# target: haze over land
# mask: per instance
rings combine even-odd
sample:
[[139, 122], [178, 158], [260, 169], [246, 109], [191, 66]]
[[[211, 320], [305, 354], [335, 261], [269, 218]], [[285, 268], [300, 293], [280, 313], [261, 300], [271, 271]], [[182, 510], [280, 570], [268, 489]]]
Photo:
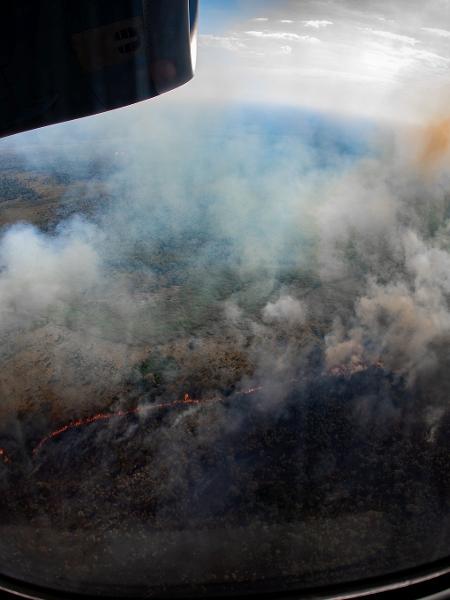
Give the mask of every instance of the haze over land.
[[[449, 433], [450, 219], [448, 119], [433, 104], [424, 109], [415, 90], [407, 126], [396, 103], [354, 112], [354, 100], [341, 107], [354, 85], [341, 87], [333, 114], [326, 112], [325, 96], [314, 89], [307, 108], [280, 106], [281, 100], [236, 102], [244, 79], [239, 77], [220, 100], [205, 100], [205, 85], [211, 73], [211, 56], [204, 50], [204, 63], [191, 87], [144, 105], [4, 140], [1, 145], [0, 334], [1, 483], [3, 530], [0, 565], [3, 572], [42, 583], [75, 589], [85, 584], [111, 587], [120, 573], [124, 585], [201, 584], [285, 579], [286, 585], [317, 584], [384, 573], [446, 556], [450, 544], [448, 446]], [[325, 61], [325, 43], [349, 55], [350, 49], [330, 32], [337, 25], [365, 36], [373, 53], [405, 57], [404, 69], [389, 73], [391, 84], [402, 72], [417, 81], [419, 64], [434, 74], [433, 54], [444, 53], [446, 36], [426, 21], [412, 38], [413, 21], [400, 24], [387, 4], [377, 3], [369, 18], [342, 2], [340, 17], [317, 2], [320, 14], [296, 15], [291, 2], [279, 2], [287, 11], [246, 15], [247, 23], [228, 16], [229, 32], [204, 33], [200, 45], [239, 55], [248, 78], [259, 72], [250, 59], [264, 42], [269, 74], [285, 56], [297, 56], [293, 44], [321, 48], [307, 60]], [[96, 560], [89, 566], [82, 560], [88, 544], [96, 544]], [[362, 30], [382, 16], [392, 29]], [[438, 39], [439, 47], [422, 48], [430, 38]], [[293, 51], [276, 54], [289, 40]]]

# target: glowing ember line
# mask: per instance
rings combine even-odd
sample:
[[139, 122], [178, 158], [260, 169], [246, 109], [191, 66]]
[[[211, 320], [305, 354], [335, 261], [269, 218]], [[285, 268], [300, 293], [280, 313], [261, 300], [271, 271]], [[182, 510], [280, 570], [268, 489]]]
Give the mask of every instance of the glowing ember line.
[[47, 442], [60, 436], [68, 431], [86, 426], [96, 422], [110, 420], [110, 419], [127, 417], [133, 414], [144, 413], [153, 410], [185, 405], [199, 404], [213, 401], [213, 399], [207, 400], [192, 399], [189, 394], [185, 394], [182, 400], [177, 400], [169, 402], [165, 402], [126, 410], [121, 410], [109, 413], [99, 413], [85, 418], [74, 420], [59, 428], [53, 431], [41, 439], [32, 451], [33, 456], [36, 456], [41, 449]]
[[[205, 399], [197, 399], [191, 398], [187, 392], [182, 399], [169, 402], [165, 402], [107, 413], [100, 413], [87, 417], [74, 420], [51, 432], [42, 438], [32, 450], [33, 457], [35, 457], [46, 443], [62, 435], [66, 432], [74, 429], [83, 427], [97, 422], [110, 420], [110, 419], [127, 417], [133, 414], [145, 413], [154, 410], [185, 405], [196, 405], [221, 402], [222, 398], [216, 397]], [[332, 375], [350, 375], [358, 370], [366, 369], [370, 365], [360, 362], [351, 370], [344, 366], [334, 367], [328, 370], [328, 373]], [[264, 386], [256, 386], [239, 392], [235, 395], [251, 395], [263, 390]], [[12, 462], [5, 449], [0, 447], [0, 459], [6, 464]], [[378, 368], [383, 368], [383, 364], [381, 360], [377, 360], [373, 365]], [[291, 379], [292, 383], [298, 379]]]
[[[144, 413], [155, 410], [186, 405], [195, 405], [219, 402], [223, 399], [219, 397], [204, 399], [199, 399], [191, 398], [187, 392], [182, 399], [160, 403], [107, 413], [98, 413], [87, 417], [74, 420], [51, 432], [42, 438], [32, 450], [33, 458], [37, 455], [44, 445], [51, 440], [59, 437], [68, 431], [86, 426], [98, 422], [105, 421], [116, 418], [123, 418], [135, 414]], [[7, 465], [11, 460], [6, 450], [0, 447], [0, 459]], [[249, 395], [257, 392], [264, 388], [260, 386], [241, 391], [240, 393], [244, 395]]]

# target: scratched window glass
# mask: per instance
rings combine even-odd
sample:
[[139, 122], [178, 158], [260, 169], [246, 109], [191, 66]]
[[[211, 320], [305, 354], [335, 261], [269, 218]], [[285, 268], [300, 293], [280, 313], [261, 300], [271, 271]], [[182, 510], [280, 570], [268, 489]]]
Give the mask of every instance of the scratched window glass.
[[112, 595], [173, 588], [199, 592], [322, 586], [392, 573], [446, 557], [450, 549], [450, 115], [450, 19], [448, 5], [439, 1], [335, 0], [326, 3], [205, 0], [201, 10], [197, 76], [188, 85], [162, 98], [118, 111], [2, 139], [0, 154], [0, 573], [50, 588]]

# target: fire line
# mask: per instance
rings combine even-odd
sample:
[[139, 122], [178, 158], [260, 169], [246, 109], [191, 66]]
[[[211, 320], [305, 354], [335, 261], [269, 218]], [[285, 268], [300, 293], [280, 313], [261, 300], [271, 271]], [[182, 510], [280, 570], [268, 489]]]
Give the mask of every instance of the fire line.
[[[223, 399], [219, 397], [200, 399], [191, 398], [189, 394], [185, 393], [182, 399], [172, 401], [137, 407], [131, 409], [105, 413], [97, 413], [87, 417], [74, 420], [54, 430], [43, 437], [32, 450], [32, 455], [34, 459], [43, 447], [51, 440], [56, 438], [71, 430], [84, 427], [94, 423], [119, 418], [123, 418], [131, 415], [149, 412], [154, 410], [175, 407], [179, 407], [185, 405], [195, 405], [219, 402]], [[264, 386], [257, 386], [240, 391], [240, 395], [251, 395], [263, 390]], [[12, 462], [5, 449], [0, 447], [0, 459], [6, 464]], [[379, 361], [374, 365], [381, 369], [383, 364]], [[330, 374], [335, 374], [333, 369], [330, 369]]]
[[182, 400], [177, 400], [169, 402], [155, 404], [143, 407], [137, 407], [127, 410], [121, 410], [109, 413], [99, 413], [85, 418], [74, 420], [44, 436], [32, 450], [33, 458], [37, 455], [41, 449], [47, 442], [60, 436], [70, 430], [83, 427], [99, 421], [105, 421], [116, 418], [123, 418], [135, 414], [143, 413], [152, 410], [167, 408], [183, 405], [191, 405], [214, 401], [213, 399], [207, 400], [192, 399], [186, 392]]
[[[100, 413], [84, 418], [74, 420], [66, 424], [44, 436], [32, 450], [33, 457], [36, 457], [44, 445], [68, 431], [86, 426], [96, 422], [105, 421], [116, 418], [123, 418], [135, 414], [144, 413], [159, 409], [183, 406], [184, 405], [195, 405], [219, 402], [223, 399], [219, 397], [204, 399], [199, 399], [191, 398], [189, 394], [185, 393], [183, 399], [169, 402], [164, 402], [146, 406], [137, 407], [127, 410], [121, 410], [109, 413]], [[251, 395], [263, 389], [260, 385], [259, 387], [250, 388], [241, 392], [244, 395]]]

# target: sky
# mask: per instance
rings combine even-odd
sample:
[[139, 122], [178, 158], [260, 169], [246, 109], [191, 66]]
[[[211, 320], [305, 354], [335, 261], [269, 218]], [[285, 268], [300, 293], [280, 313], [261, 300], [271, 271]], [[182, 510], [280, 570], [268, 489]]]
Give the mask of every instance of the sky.
[[180, 97], [220, 101], [247, 101], [307, 107], [322, 110], [399, 120], [417, 122], [445, 112], [450, 101], [450, 0], [273, 0], [201, 0], [198, 67], [197, 78]]

